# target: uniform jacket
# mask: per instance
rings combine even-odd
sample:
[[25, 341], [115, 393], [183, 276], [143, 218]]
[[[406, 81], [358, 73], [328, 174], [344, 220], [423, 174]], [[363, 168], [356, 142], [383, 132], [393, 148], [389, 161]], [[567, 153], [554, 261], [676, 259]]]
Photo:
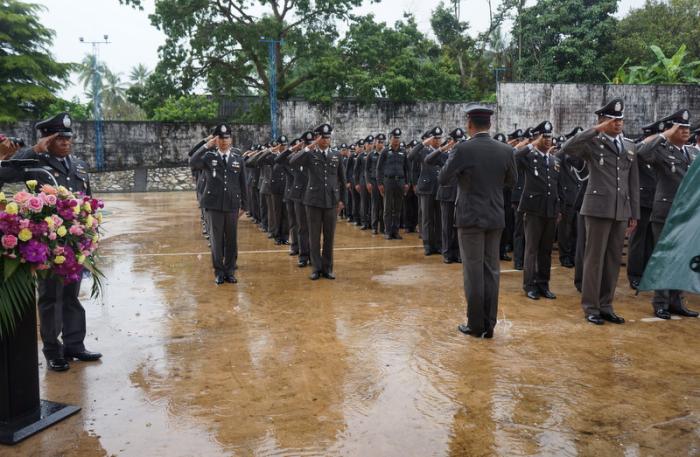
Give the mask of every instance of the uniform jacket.
[[345, 202], [345, 178], [339, 153], [328, 149], [325, 154], [317, 148], [311, 149], [305, 148], [291, 156], [289, 164], [302, 166], [308, 172], [308, 180], [302, 203], [308, 206], [327, 209], [336, 207], [340, 201]]
[[563, 145], [562, 152], [586, 161], [589, 172], [589, 180], [580, 212], [581, 215], [623, 221], [630, 218], [639, 219], [640, 212], [639, 199], [639, 175], [635, 145], [631, 141], [622, 138], [623, 150], [618, 154], [613, 142], [604, 135], [592, 128], [578, 134]]
[[216, 149], [210, 149], [203, 146], [189, 159], [190, 166], [201, 171], [206, 174], [206, 183], [200, 203], [201, 207], [205, 209], [228, 212], [234, 212], [246, 205], [245, 165], [239, 150], [231, 148], [227, 163], [223, 162], [219, 153]]
[[379, 159], [380, 153], [373, 149], [367, 156], [364, 161], [365, 170], [365, 178], [367, 183], [375, 185], [377, 184], [377, 177], [376, 173], [377, 169], [377, 164]]
[[558, 186], [560, 171], [560, 164], [559, 159], [552, 155], [545, 156], [535, 148], [529, 145], [516, 150], [515, 157], [519, 175], [524, 175], [524, 187], [519, 205], [518, 211], [548, 218], [555, 218], [559, 212], [559, 199]]
[[559, 150], [555, 155], [559, 161], [560, 165], [558, 184], [558, 189], [560, 204], [563, 213], [568, 208], [573, 208], [575, 204], [581, 184], [573, 169], [579, 161], [570, 159], [569, 155]]
[[377, 163], [376, 175], [378, 184], [384, 184], [385, 178], [393, 178], [394, 181], [404, 185], [408, 185], [408, 165], [407, 156], [405, 151], [402, 147], [395, 151], [390, 148], [385, 148], [379, 156]]
[[[457, 179], [455, 176], [448, 185], [440, 185], [436, 194], [436, 200], [438, 201], [455, 202], [457, 195]], [[425, 157], [424, 162], [429, 166], [438, 166], [442, 168], [449, 158], [450, 153], [454, 152], [454, 147], [449, 153], [443, 152], [439, 150], [435, 150]]]
[[285, 165], [291, 175], [291, 183], [288, 181], [285, 193], [285, 198], [292, 201], [298, 202], [302, 201], [308, 178], [308, 174], [300, 164], [292, 165], [290, 162], [290, 158], [292, 154], [291, 150], [287, 149], [275, 159], [276, 163]]
[[424, 160], [427, 155], [435, 150], [431, 147], [427, 147], [421, 143], [412, 149], [409, 155], [409, 160], [412, 160], [418, 163], [420, 167], [420, 171], [416, 185], [416, 194], [421, 195], [436, 195], [439, 186], [438, 181], [438, 174], [440, 171], [440, 165], [428, 165], [424, 163]]
[[[90, 182], [86, 162], [73, 156], [69, 156], [70, 166], [69, 170], [60, 162], [58, 158], [46, 153], [36, 153], [30, 148], [25, 148], [16, 153], [14, 158], [19, 159], [35, 159], [39, 161], [38, 168], [41, 168], [52, 175], [58, 185], [63, 186], [74, 193], [82, 193], [86, 195], [91, 195]], [[16, 176], [14, 181], [34, 179], [41, 185], [45, 184], [54, 185], [50, 178], [44, 173], [30, 173], [29, 176]]]
[[458, 194], [456, 204], [455, 226], [460, 228], [501, 229], [505, 227], [505, 217], [503, 197], [503, 187], [512, 188], [517, 180], [517, 171], [512, 147], [508, 145], [492, 139], [487, 133], [483, 132], [458, 145], [439, 173], [439, 184], [448, 185], [455, 176], [458, 181]]
[[355, 185], [360, 185], [364, 187], [367, 184], [365, 172], [364, 173], [365, 166], [365, 162], [367, 155], [366, 151], [362, 151], [356, 158], [354, 163], [353, 174], [353, 178]]

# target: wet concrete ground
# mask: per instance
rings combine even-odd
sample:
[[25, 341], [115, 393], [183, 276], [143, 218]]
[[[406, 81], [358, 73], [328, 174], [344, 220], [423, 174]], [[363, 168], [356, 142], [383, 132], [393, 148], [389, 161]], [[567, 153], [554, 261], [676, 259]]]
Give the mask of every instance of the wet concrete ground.
[[[80, 405], [83, 412], [12, 448], [0, 447], [0, 456], [228, 456], [271, 455], [432, 456], [677, 456], [700, 455], [699, 319], [651, 320], [650, 294], [635, 297], [622, 276], [615, 310], [629, 321], [625, 326], [592, 326], [583, 320], [570, 269], [555, 268], [551, 287], [559, 299], [530, 301], [523, 297], [520, 272], [503, 262], [499, 323], [494, 340], [478, 340], [456, 332], [465, 312], [460, 265], [444, 265], [439, 256], [424, 257], [416, 234], [405, 235], [403, 241], [387, 241], [339, 221], [336, 242], [335, 281], [308, 281], [309, 269], [299, 269], [285, 247], [276, 247], [246, 218], [239, 225], [239, 284], [215, 287], [206, 242], [201, 236], [194, 195], [190, 193], [105, 195], [109, 215], [102, 266], [109, 279], [102, 304], [84, 300], [88, 316], [88, 349], [104, 352], [103, 361], [91, 364], [75, 362], [68, 373], [53, 373], [40, 366], [42, 398]], [[700, 309], [699, 297], [690, 297], [690, 308]]]

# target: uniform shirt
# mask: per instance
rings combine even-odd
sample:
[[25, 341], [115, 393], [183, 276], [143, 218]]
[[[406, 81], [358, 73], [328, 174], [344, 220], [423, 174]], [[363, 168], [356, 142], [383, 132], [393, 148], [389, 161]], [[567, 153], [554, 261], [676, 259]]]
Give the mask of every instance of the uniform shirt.
[[364, 171], [365, 167], [365, 161], [367, 157], [367, 153], [363, 150], [357, 157], [354, 164], [353, 175], [353, 179], [356, 185], [358, 184], [364, 187], [367, 183], [366, 179], [366, 175]]
[[403, 185], [408, 184], [408, 163], [406, 154], [403, 148], [399, 148], [396, 150], [389, 148], [385, 148], [379, 156], [377, 163], [376, 175], [378, 183], [383, 183], [386, 178], [396, 180]]
[[228, 212], [235, 212], [245, 206], [246, 200], [245, 169], [243, 160], [239, 154], [239, 150], [231, 149], [225, 155], [219, 151], [202, 146], [189, 160], [190, 166], [201, 171], [206, 174], [206, 183], [200, 204], [204, 209]]
[[[581, 208], [580, 215], [623, 221], [629, 219], [639, 219], [640, 212], [639, 201], [639, 174], [635, 149], [635, 145], [630, 141], [621, 137], [613, 138], [597, 132], [594, 127], [576, 135], [563, 145], [562, 152], [581, 159], [587, 164], [589, 172], [589, 180]], [[620, 150], [613, 144], [617, 138]]]
[[645, 163], [649, 164], [655, 169], [657, 178], [656, 187], [650, 220], [661, 223], [665, 222], [678, 189], [695, 157], [688, 146], [677, 147], [671, 144], [663, 135], [659, 135], [648, 143], [642, 143], [639, 147], [639, 156]]
[[[30, 148], [26, 148], [19, 151], [14, 157], [17, 159], [34, 159], [40, 161], [37, 167], [42, 169], [46, 172], [35, 172], [29, 173], [29, 176], [18, 176], [16, 180], [23, 180], [34, 179], [41, 185], [47, 184], [63, 186], [74, 193], [81, 193], [87, 195], [91, 195], [90, 182], [86, 163], [78, 158], [68, 156], [65, 161], [58, 158], [47, 153], [36, 153]], [[22, 174], [18, 169], [17, 174]]]
[[365, 167], [365, 171], [366, 179], [367, 183], [372, 184], [377, 184], [377, 164], [379, 159], [380, 153], [373, 149], [367, 156], [364, 163]]
[[312, 149], [306, 148], [290, 157], [290, 164], [302, 166], [307, 171], [308, 180], [303, 199], [303, 203], [308, 206], [327, 209], [336, 207], [340, 201], [345, 202], [345, 178], [339, 154], [329, 149], [323, 151], [316, 148]]
[[558, 185], [559, 200], [563, 210], [566, 208], [573, 208], [575, 205], [577, 197], [581, 184], [574, 170], [579, 160], [572, 160], [569, 155], [561, 151], [561, 149], [555, 153], [555, 157], [559, 160], [560, 167]]
[[438, 174], [440, 171], [440, 165], [429, 165], [424, 163], [424, 159], [436, 149], [420, 143], [415, 147], [413, 148], [409, 154], [409, 160], [412, 160], [419, 164], [420, 171], [416, 185], [416, 194], [421, 195], [436, 195], [439, 186], [438, 181]]
[[[437, 191], [435, 199], [438, 201], [455, 202], [457, 195], [457, 180], [455, 176], [452, 181], [446, 185], [440, 185]], [[453, 146], [449, 153], [438, 150], [434, 151], [425, 158], [424, 161], [427, 165], [443, 167], [449, 158], [450, 154], [454, 153], [455, 149]]]
[[516, 151], [515, 156], [519, 174], [524, 174], [524, 187], [519, 204], [518, 211], [549, 218], [555, 218], [559, 212], [559, 199], [558, 184], [560, 167], [558, 158], [539, 150], [530, 144]]

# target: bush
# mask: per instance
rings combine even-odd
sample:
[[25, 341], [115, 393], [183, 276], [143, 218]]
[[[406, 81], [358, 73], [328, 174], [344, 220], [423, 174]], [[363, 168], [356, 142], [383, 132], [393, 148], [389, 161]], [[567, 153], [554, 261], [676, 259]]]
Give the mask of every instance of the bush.
[[218, 102], [211, 100], [206, 96], [198, 95], [186, 95], [188, 96], [172, 97], [168, 98], [162, 106], [155, 109], [152, 119], [158, 121], [174, 121], [205, 122], [212, 121], [218, 119]]

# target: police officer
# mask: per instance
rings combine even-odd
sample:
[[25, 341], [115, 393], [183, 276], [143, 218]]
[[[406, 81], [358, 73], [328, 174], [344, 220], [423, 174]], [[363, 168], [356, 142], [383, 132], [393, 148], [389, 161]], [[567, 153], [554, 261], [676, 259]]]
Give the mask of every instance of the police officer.
[[[436, 194], [436, 201], [438, 201], [440, 206], [441, 224], [441, 243], [443, 259], [443, 263], [450, 264], [456, 262], [461, 262], [459, 250], [459, 246], [455, 224], [455, 208], [457, 193], [457, 179], [455, 176], [451, 182], [446, 185], [440, 185]], [[453, 153], [457, 144], [464, 140], [464, 131], [460, 128], [456, 128], [448, 134], [448, 138], [445, 143], [438, 149], [429, 154], [424, 160], [426, 165], [443, 167], [449, 158], [449, 154]]]
[[364, 149], [358, 156], [354, 165], [354, 180], [356, 188], [360, 195], [361, 217], [361, 229], [366, 230], [370, 229], [371, 197], [368, 188], [365, 169], [366, 167], [366, 161], [369, 154], [371, 152], [374, 141], [374, 135], [368, 135], [364, 140]]
[[[521, 198], [524, 185], [524, 175], [519, 174], [515, 185], [511, 192], [511, 207], [514, 212], [513, 239], [513, 255], [514, 269], [519, 270], [523, 270], [525, 246], [525, 240], [523, 214], [517, 210]], [[518, 129], [508, 135], [508, 144], [514, 148], [520, 145], [523, 141], [531, 139], [530, 128], [524, 130]]]
[[567, 154], [561, 151], [561, 148], [568, 139], [583, 131], [583, 127], [577, 127], [568, 133], [560, 137], [557, 143], [555, 157], [559, 160], [560, 166], [558, 185], [558, 190], [561, 207], [560, 208], [561, 217], [557, 226], [557, 236], [560, 264], [567, 268], [573, 268], [575, 265], [576, 233], [576, 214], [575, 205], [579, 190], [581, 186], [580, 181], [574, 167]]
[[[511, 205], [512, 190], [504, 186], [503, 194], [505, 217], [505, 227], [502, 233], [499, 250], [500, 256], [500, 260], [505, 261], [513, 261], [512, 257], [507, 254], [513, 250], [514, 212], [514, 210]], [[508, 143], [507, 136], [502, 133], [498, 133], [492, 137], [493, 139], [502, 143]]]
[[243, 158], [246, 169], [246, 174], [248, 185], [247, 189], [249, 190], [248, 194], [249, 198], [247, 203], [249, 207], [251, 214], [254, 223], [259, 226], [262, 218], [260, 210], [259, 200], [260, 200], [258, 189], [259, 169], [253, 166], [254, 158], [259, 152], [259, 144], [253, 144], [250, 149], [243, 154]]
[[416, 192], [419, 198], [421, 217], [421, 236], [424, 248], [424, 254], [427, 256], [441, 252], [441, 221], [440, 208], [435, 199], [439, 185], [438, 181], [439, 165], [427, 165], [424, 161], [429, 154], [439, 148], [443, 132], [440, 127], [435, 127], [424, 134], [424, 140], [413, 148], [409, 154], [409, 160], [419, 163], [420, 171], [416, 188]]
[[[647, 138], [639, 148], [639, 154], [640, 158], [654, 167], [656, 171], [657, 182], [652, 212], [650, 218], [655, 244], [658, 241], [675, 196], [682, 181], [695, 158], [694, 151], [686, 144], [690, 135], [690, 112], [686, 109], [682, 109], [677, 112], [661, 120], [665, 125], [666, 130], [659, 135]], [[672, 314], [690, 317], [697, 317], [699, 313], [686, 309], [682, 291], [674, 290], [655, 290], [652, 302], [655, 315], [662, 319], [670, 319]]]
[[639, 177], [634, 143], [622, 136], [624, 103], [617, 97], [595, 112], [598, 117], [598, 125], [576, 135], [563, 146], [562, 151], [586, 162], [589, 170], [589, 181], [580, 214], [585, 217], [586, 231], [586, 244], [584, 257], [582, 293], [582, 306], [587, 321], [601, 326], [606, 321], [622, 325], [625, 320], [613, 311], [613, 301], [622, 256], [625, 234], [633, 231], [639, 218]]
[[381, 152], [385, 149], [386, 135], [382, 133], [375, 135], [373, 148], [369, 153], [365, 160], [365, 171], [368, 191], [370, 196], [371, 204], [371, 226], [373, 234], [384, 233], [384, 224], [383, 215], [384, 211], [383, 204], [383, 198], [380, 193], [376, 175], [377, 165]]
[[382, 151], [377, 163], [376, 175], [380, 193], [383, 197], [385, 239], [402, 239], [399, 232], [401, 214], [404, 197], [408, 189], [408, 164], [405, 149], [401, 147], [400, 140], [402, 132], [400, 128], [396, 128], [390, 132], [390, 146]]
[[535, 140], [527, 145], [518, 149], [515, 154], [518, 171], [524, 175], [524, 187], [518, 210], [523, 213], [525, 236], [525, 252], [523, 282], [523, 287], [529, 299], [537, 300], [542, 296], [549, 299], [557, 298], [549, 289], [552, 250], [559, 211], [558, 182], [560, 166], [559, 161], [551, 153], [553, 149], [552, 140], [553, 133], [552, 124], [548, 121], [543, 121], [531, 131]]
[[243, 160], [238, 149], [232, 148], [231, 128], [225, 124], [218, 124], [214, 130], [214, 137], [196, 152], [190, 159], [190, 166], [206, 173], [206, 183], [202, 203], [206, 213], [210, 236], [212, 259], [215, 276], [215, 282], [218, 286], [225, 281], [231, 283], [237, 283], [234, 273], [238, 253], [237, 240], [237, 220], [243, 214], [246, 200], [245, 171]]
[[503, 187], [512, 187], [518, 177], [512, 147], [494, 140], [489, 136], [490, 120], [493, 110], [476, 105], [466, 111], [468, 117], [467, 128], [470, 140], [460, 143], [439, 173], [439, 184], [448, 185], [455, 176], [458, 181], [458, 191], [456, 215], [461, 256], [463, 263], [464, 287], [467, 304], [467, 323], [458, 325], [459, 332], [477, 337], [492, 338], [497, 319], [500, 268], [499, 263], [499, 241], [505, 224], [503, 194]]
[[[330, 143], [332, 128], [329, 124], [322, 124], [314, 130], [315, 138], [314, 142], [291, 157], [290, 164], [303, 166], [308, 172], [308, 182], [303, 201], [306, 206], [308, 220], [311, 262], [314, 270], [310, 276], [310, 280], [317, 280], [322, 276], [328, 279], [336, 279], [333, 270], [333, 247], [335, 230], [338, 212], [344, 207], [345, 195], [345, 178], [339, 154], [331, 150]], [[323, 250], [321, 253], [321, 235], [323, 235]]]
[[[639, 171], [640, 217], [635, 230], [630, 237], [628, 244], [627, 275], [631, 288], [636, 290], [640, 282], [647, 263], [652, 254], [655, 242], [650, 221], [656, 186], [656, 173], [652, 164], [643, 160], [638, 160], [637, 164]], [[662, 120], [642, 127], [643, 136], [639, 142], [653, 135], [657, 135], [664, 131], [666, 125]]]
[[296, 219], [294, 204], [292, 197], [294, 189], [294, 176], [293, 171], [286, 158], [282, 158], [284, 154], [291, 150], [289, 149], [297, 144], [302, 140], [296, 139], [291, 142], [289, 147], [285, 147], [283, 151], [275, 157], [275, 167], [279, 167], [284, 172], [284, 186], [283, 203], [285, 207], [285, 218], [288, 229], [288, 233], [290, 238], [290, 256], [299, 256], [299, 231]]
[[351, 153], [345, 167], [346, 181], [347, 179], [348, 202], [352, 201], [347, 222], [356, 225], [360, 224], [360, 195], [358, 191], [357, 193], [354, 172], [355, 163], [360, 152], [360, 146], [358, 141], [350, 146]]
[[[418, 164], [409, 159], [407, 154], [409, 177], [409, 187], [405, 199], [405, 216], [404, 223], [406, 233], [415, 233], [418, 222], [419, 208], [418, 197], [415, 191], [420, 169]], [[418, 143], [418, 141], [414, 139], [409, 142], [406, 146], [407, 152], [412, 150]]]
[[352, 147], [345, 143], [341, 143], [339, 147], [341, 158], [341, 165], [343, 169], [345, 175], [346, 181], [344, 184], [348, 197], [344, 208], [340, 216], [345, 219], [349, 222], [351, 222], [353, 208], [351, 195], [349, 194], [350, 190], [350, 182], [351, 178], [347, 172], [348, 164], [352, 159], [351, 148]]
[[[201, 200], [205, 183], [205, 175], [198, 170], [191, 168], [192, 174], [195, 181], [196, 195], [197, 200], [200, 210], [200, 219], [202, 227], [202, 233], [207, 240], [209, 237], [207, 230], [204, 214], [204, 210], [201, 206]], [[199, 141], [188, 153], [188, 157], [190, 157], [201, 147], [213, 137], [210, 134], [208, 137]]]
[[[75, 358], [81, 361], [94, 361], [101, 358], [102, 354], [86, 350], [84, 343], [86, 332], [85, 312], [78, 297], [81, 281], [65, 284], [60, 280], [53, 278], [47, 278], [38, 281], [38, 306], [40, 321], [40, 332], [43, 343], [43, 352], [47, 360], [48, 368], [54, 371], [64, 371], [69, 369], [68, 360]], [[34, 159], [39, 161], [39, 166], [52, 175], [58, 185], [64, 186], [72, 192], [92, 195], [86, 162], [72, 156], [72, 121], [68, 112], [62, 112], [53, 117], [35, 124], [41, 138], [33, 148], [25, 148], [16, 154], [16, 159]], [[41, 184], [54, 184], [45, 173], [37, 173], [33, 178]]]

